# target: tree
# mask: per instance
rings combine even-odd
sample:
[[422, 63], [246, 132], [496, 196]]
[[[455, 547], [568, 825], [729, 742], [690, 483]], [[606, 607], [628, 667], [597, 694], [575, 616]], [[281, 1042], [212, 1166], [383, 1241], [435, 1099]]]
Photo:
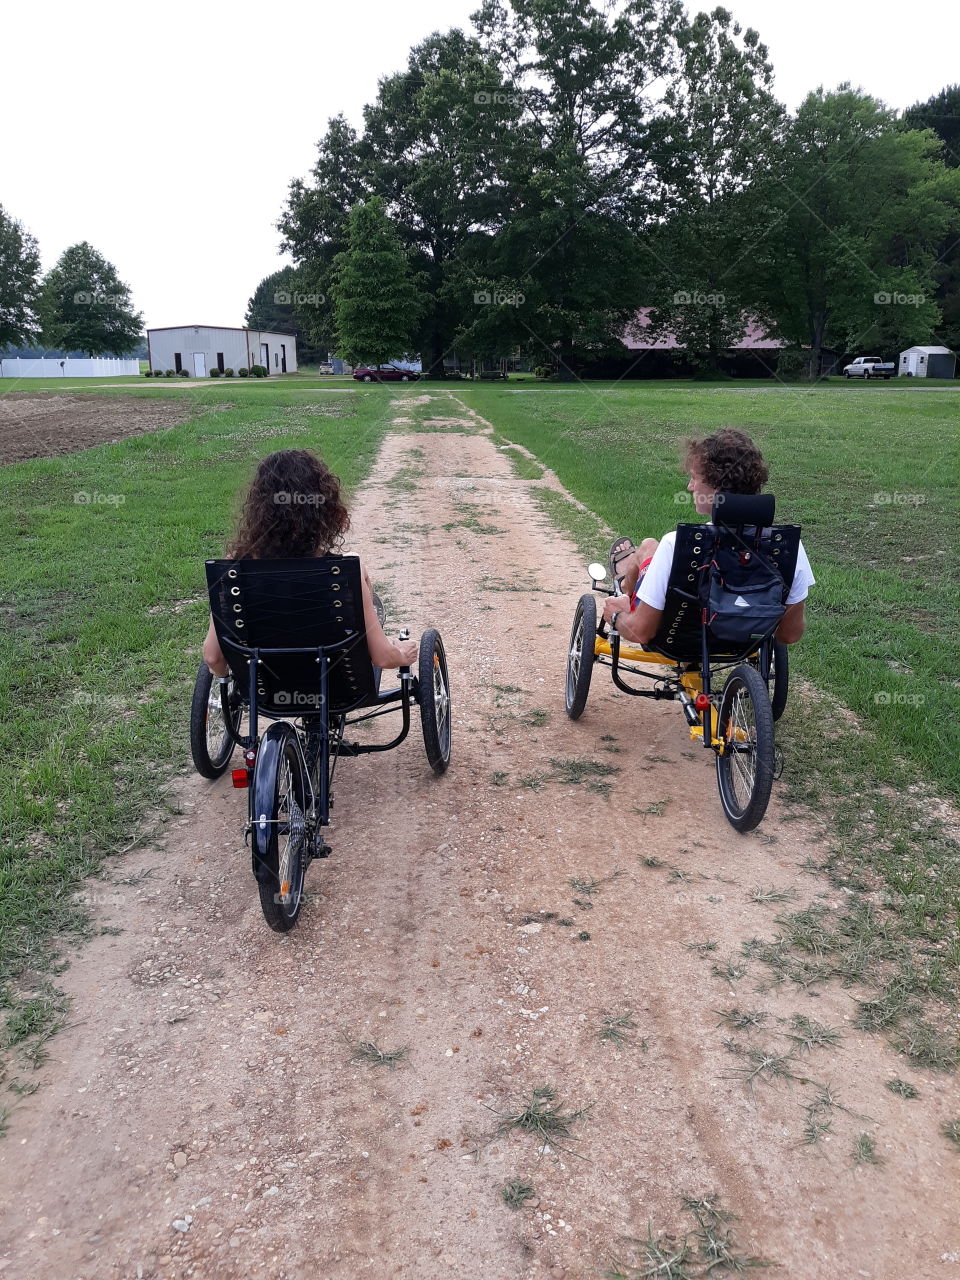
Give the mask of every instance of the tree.
[[772, 94], [773, 75], [767, 50], [754, 29], [743, 30], [726, 9], [719, 7], [681, 24], [677, 31], [678, 75], [665, 92], [665, 111], [653, 122], [651, 151], [659, 185], [657, 208], [659, 228], [647, 241], [657, 303], [650, 318], [653, 333], [673, 332], [694, 362], [716, 369], [723, 352], [742, 338], [750, 318], [751, 305], [742, 251], [757, 235], [759, 219], [751, 181], [760, 159], [769, 153], [785, 113]]
[[573, 377], [583, 359], [618, 348], [625, 326], [635, 313], [644, 285], [637, 234], [642, 228], [650, 179], [647, 150], [654, 95], [671, 70], [671, 30], [682, 18], [682, 6], [674, 0], [629, 0], [617, 9], [596, 7], [588, 0], [486, 0], [474, 18], [486, 49], [503, 67], [503, 79], [523, 106], [520, 128], [506, 141], [503, 167], [510, 188], [512, 212], [495, 248], [494, 262], [507, 279], [520, 282], [525, 302], [513, 309], [513, 324], [504, 332], [511, 337], [522, 332], [527, 350], [542, 362], [556, 365], [561, 377]]
[[40, 258], [36, 240], [0, 206], [0, 350], [27, 342], [35, 337], [39, 324], [36, 312]]
[[114, 267], [86, 241], [66, 249], [41, 285], [39, 306], [43, 340], [48, 346], [65, 350], [80, 350], [91, 356], [109, 354], [122, 355], [135, 349], [142, 337], [142, 315], [133, 311], [130, 288], [120, 280]]
[[[941, 157], [948, 168], [960, 168], [960, 85], [950, 85], [924, 103], [918, 103], [904, 112], [900, 120], [900, 127], [904, 129], [930, 129], [943, 145]], [[937, 284], [935, 297], [942, 313], [942, 320], [937, 332], [941, 342], [955, 350], [960, 350], [960, 237], [951, 230], [942, 241], [938, 250], [938, 261], [934, 272]]]
[[957, 219], [960, 202], [960, 171], [947, 169], [937, 157], [938, 143], [929, 133], [897, 130], [893, 114], [873, 98], [844, 84], [835, 92], [814, 91], [801, 105], [757, 185], [766, 231], [749, 247], [759, 303], [788, 341], [810, 349], [809, 377], [818, 377], [824, 346], [848, 350], [928, 336], [938, 319], [932, 277], [939, 242]]
[[473, 299], [482, 289], [476, 269], [482, 268], [490, 238], [511, 214], [503, 160], [521, 111], [515, 97], [504, 88], [495, 59], [484, 53], [476, 39], [454, 29], [445, 35], [435, 34], [411, 50], [406, 71], [381, 81], [375, 103], [364, 110], [365, 130], [358, 148], [372, 189], [382, 196], [403, 240], [411, 252], [413, 267], [425, 275], [424, 309], [417, 341], [430, 373], [443, 377], [444, 361], [458, 333], [461, 338], [486, 316]]
[[298, 179], [291, 182], [288, 201], [277, 225], [283, 237], [282, 245], [294, 258], [302, 291], [323, 299], [301, 315], [305, 331], [318, 348], [328, 344], [335, 329], [332, 294], [332, 275], [334, 259], [347, 248], [347, 227], [351, 209], [373, 193], [360, 158], [356, 132], [340, 114], [328, 122], [327, 132], [318, 144], [317, 158], [311, 173], [311, 183]]
[[368, 363], [376, 365], [400, 358], [409, 353], [424, 304], [422, 282], [412, 278], [407, 257], [397, 233], [384, 212], [383, 200], [372, 196], [368, 201], [357, 204], [351, 212], [347, 227], [347, 248], [334, 259], [331, 281], [338, 340], [338, 354], [353, 364]]
[[[313, 309], [322, 306], [327, 314], [326, 300], [304, 288], [298, 271], [291, 265], [263, 278], [249, 301], [244, 321], [247, 327], [272, 331], [292, 332], [296, 338], [299, 364], [312, 364], [327, 358], [327, 353], [333, 344], [333, 329], [331, 325], [324, 342], [317, 343], [311, 334], [317, 326], [309, 319]], [[302, 317], [305, 313], [308, 317], [306, 324]]]

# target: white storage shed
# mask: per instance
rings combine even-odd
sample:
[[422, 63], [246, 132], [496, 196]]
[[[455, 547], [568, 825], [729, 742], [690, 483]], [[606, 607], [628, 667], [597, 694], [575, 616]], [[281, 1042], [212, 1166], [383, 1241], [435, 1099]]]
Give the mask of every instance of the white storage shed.
[[191, 377], [207, 378], [212, 368], [237, 370], [259, 364], [266, 367], [271, 376], [297, 372], [296, 337], [289, 333], [206, 326], [200, 325], [147, 329], [148, 353], [151, 370], [187, 371]]
[[900, 353], [898, 371], [899, 376], [925, 377], [951, 379], [955, 377], [956, 356], [950, 349], [943, 346], [932, 346], [916, 345]]

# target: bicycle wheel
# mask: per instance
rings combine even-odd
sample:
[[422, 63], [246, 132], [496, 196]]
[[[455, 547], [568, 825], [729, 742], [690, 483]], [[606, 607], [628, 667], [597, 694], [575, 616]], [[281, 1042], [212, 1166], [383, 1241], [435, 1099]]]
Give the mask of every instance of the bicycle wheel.
[[766, 682], [755, 668], [744, 664], [735, 668], [726, 681], [722, 692], [718, 716], [718, 735], [724, 742], [723, 752], [717, 756], [717, 778], [721, 801], [725, 815], [735, 829], [742, 832], [754, 829], [764, 817], [770, 798], [775, 766], [773, 715]]
[[303, 887], [307, 861], [304, 809], [305, 781], [300, 754], [292, 734], [287, 734], [275, 752], [264, 752], [258, 757], [257, 768], [264, 767], [274, 771], [272, 788], [273, 804], [266, 814], [269, 826], [268, 833], [261, 847], [257, 880], [262, 910], [267, 923], [274, 931], [287, 932], [296, 924], [303, 902]]
[[565, 696], [565, 705], [568, 716], [575, 721], [582, 715], [589, 691], [594, 663], [597, 622], [596, 598], [590, 594], [583, 594], [578, 603], [571, 632], [567, 660]]
[[440, 634], [436, 629], [429, 629], [420, 637], [418, 679], [421, 723], [426, 753], [430, 766], [437, 775], [444, 773], [450, 763], [452, 735], [450, 687], [444, 648]]
[[190, 732], [191, 753], [195, 767], [202, 777], [217, 779], [227, 770], [233, 752], [242, 714], [241, 701], [232, 677], [224, 695], [218, 679], [213, 677], [205, 663], [201, 663], [195, 684], [191, 707]]
[[787, 644], [774, 640], [769, 680], [773, 682], [770, 695], [773, 721], [778, 720], [782, 715], [786, 706], [789, 687], [789, 650]]

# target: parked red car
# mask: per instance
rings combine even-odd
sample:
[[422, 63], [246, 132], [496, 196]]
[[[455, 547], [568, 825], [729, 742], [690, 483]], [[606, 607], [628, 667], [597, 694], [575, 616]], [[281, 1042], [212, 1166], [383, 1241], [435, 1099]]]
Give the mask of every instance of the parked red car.
[[404, 382], [417, 380], [422, 376], [418, 372], [400, 368], [390, 364], [383, 364], [376, 366], [360, 366], [355, 369], [352, 376], [356, 380], [365, 382], [380, 381], [397, 381]]

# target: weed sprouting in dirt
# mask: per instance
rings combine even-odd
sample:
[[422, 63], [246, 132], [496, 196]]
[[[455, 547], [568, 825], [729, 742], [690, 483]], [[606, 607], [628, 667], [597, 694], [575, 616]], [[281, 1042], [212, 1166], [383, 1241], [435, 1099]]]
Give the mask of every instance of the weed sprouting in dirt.
[[876, 1140], [874, 1136], [864, 1132], [860, 1132], [855, 1139], [853, 1157], [856, 1164], [880, 1165], [883, 1161], [876, 1149]]
[[702, 956], [716, 952], [720, 946], [717, 940], [708, 940], [700, 943], [690, 943], [686, 944], [686, 949], [697, 953]]
[[683, 1211], [692, 1215], [698, 1225], [692, 1234], [655, 1233], [649, 1222], [645, 1239], [627, 1238], [634, 1250], [637, 1259], [629, 1262], [617, 1261], [602, 1274], [612, 1280], [705, 1280], [710, 1277], [778, 1266], [775, 1262], [738, 1251], [734, 1237], [736, 1216], [722, 1207], [716, 1194], [698, 1196], [684, 1195], [681, 1200]]
[[641, 857], [641, 861], [643, 865], [649, 868], [654, 869], [662, 867], [666, 865], [663, 860], [655, 855]]
[[579, 894], [589, 897], [599, 892], [603, 886], [625, 874], [622, 869], [615, 868], [609, 876], [590, 880], [580, 877], [573, 877], [568, 880], [568, 884]]
[[960, 1118], [956, 1118], [949, 1120], [943, 1121], [940, 1127], [940, 1134], [960, 1149]]
[[604, 1015], [599, 1032], [599, 1037], [601, 1041], [613, 1043], [618, 1047], [624, 1047], [630, 1040], [630, 1034], [636, 1027], [632, 1010], [620, 1015]]
[[532, 1134], [539, 1140], [541, 1150], [551, 1145], [560, 1147], [563, 1140], [574, 1138], [572, 1126], [591, 1112], [593, 1104], [571, 1111], [564, 1112], [563, 1105], [553, 1087], [545, 1084], [533, 1088], [529, 1100], [525, 1101], [517, 1110], [500, 1113], [496, 1136], [503, 1136], [515, 1129]]
[[520, 1210], [528, 1200], [535, 1198], [535, 1190], [533, 1184], [519, 1178], [514, 1178], [507, 1181], [501, 1188], [500, 1194], [502, 1199], [507, 1206], [513, 1210]]
[[886, 1088], [896, 1095], [904, 1099], [915, 1099], [919, 1097], [919, 1092], [912, 1084], [897, 1077], [895, 1077], [885, 1082]]
[[711, 974], [732, 983], [745, 977], [747, 972], [747, 966], [734, 957], [730, 957], [725, 961], [714, 963], [711, 967]]
[[783, 1033], [788, 1039], [793, 1040], [801, 1051], [807, 1051], [819, 1047], [832, 1047], [839, 1043], [842, 1037], [839, 1029], [831, 1028], [799, 1013], [793, 1015], [789, 1021], [790, 1030]]
[[743, 1065], [726, 1077], [739, 1080], [752, 1087], [758, 1080], [768, 1083], [786, 1079], [793, 1080], [803, 1079], [792, 1070], [797, 1064], [792, 1052], [778, 1053], [774, 1049], [736, 1046], [746, 1060]]
[[491, 781], [493, 786], [499, 787], [504, 785], [510, 775], [506, 772], [502, 771], [493, 771]]
[[797, 891], [791, 887], [780, 891], [773, 886], [766, 887], [759, 885], [754, 887], [748, 896], [748, 900], [755, 903], [781, 903], [797, 899]]
[[901, 1030], [894, 1038], [894, 1047], [918, 1066], [933, 1070], [952, 1072], [956, 1070], [958, 1063], [958, 1048], [955, 1036], [940, 1032], [924, 1021], [917, 1019]]
[[368, 1041], [361, 1041], [353, 1046], [351, 1061], [362, 1062], [375, 1067], [385, 1067], [394, 1071], [400, 1063], [406, 1060], [409, 1053], [409, 1048], [403, 1048], [392, 1050], [381, 1050], [375, 1043]]
[[742, 1010], [735, 1007], [730, 1009], [716, 1011], [721, 1020], [721, 1024], [725, 1023], [737, 1030], [760, 1028], [769, 1018], [768, 1012], [761, 1010]]
[[548, 722], [550, 718], [550, 712], [541, 708], [532, 708], [519, 716], [518, 723], [522, 726], [528, 728], [539, 728], [545, 726]]

